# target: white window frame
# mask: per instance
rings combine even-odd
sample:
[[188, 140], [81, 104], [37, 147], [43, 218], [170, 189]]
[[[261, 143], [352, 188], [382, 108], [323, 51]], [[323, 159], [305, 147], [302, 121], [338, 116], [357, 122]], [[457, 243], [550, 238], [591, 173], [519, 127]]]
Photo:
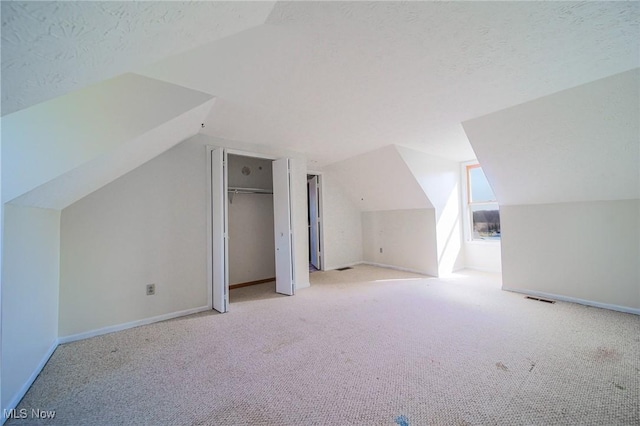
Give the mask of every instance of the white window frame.
[[471, 205], [493, 205], [497, 206], [499, 211], [499, 205], [497, 201], [481, 202], [470, 203], [470, 190], [468, 169], [483, 166], [476, 160], [461, 163], [461, 175], [463, 204], [463, 208], [465, 212], [464, 217], [464, 233], [466, 242], [476, 244], [492, 244], [490, 245], [500, 244], [501, 239], [490, 240], [480, 239], [475, 239], [473, 235], [473, 225]]

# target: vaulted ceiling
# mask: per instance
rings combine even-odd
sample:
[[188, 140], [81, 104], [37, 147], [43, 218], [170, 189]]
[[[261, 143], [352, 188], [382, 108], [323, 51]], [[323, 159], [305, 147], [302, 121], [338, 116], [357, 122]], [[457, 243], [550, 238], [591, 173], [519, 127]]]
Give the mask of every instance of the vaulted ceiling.
[[640, 4], [636, 2], [141, 2], [2, 2], [2, 114], [6, 115], [125, 72], [133, 72], [217, 96], [201, 133], [256, 144], [268, 144], [307, 154], [312, 168], [322, 166], [393, 143], [457, 161], [475, 157], [460, 122], [640, 66]]
[[169, 56], [219, 39], [263, 23], [273, 7], [274, 2], [144, 2], [122, 1], [74, 2], [60, 1], [37, 2], [29, 1], [2, 1], [2, 116], [122, 74]]

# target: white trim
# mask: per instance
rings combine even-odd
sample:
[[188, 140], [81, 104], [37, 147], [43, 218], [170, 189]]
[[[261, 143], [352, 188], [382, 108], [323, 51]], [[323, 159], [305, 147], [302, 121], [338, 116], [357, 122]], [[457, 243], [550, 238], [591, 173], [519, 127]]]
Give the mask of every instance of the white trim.
[[479, 272], [490, 273], [501, 274], [501, 272], [503, 271], [494, 269], [486, 268], [471, 266], [466, 266], [464, 267], [452, 272], [458, 272], [466, 269]]
[[390, 269], [407, 272], [414, 273], [431, 277], [437, 277], [428, 273], [428, 272], [415, 269], [400, 267], [397, 266], [378, 263], [374, 262], [364, 261], [359, 264], [363, 264], [379, 267]]
[[499, 211], [501, 206], [497, 199], [494, 201], [490, 201], [469, 203], [469, 194], [468, 181], [469, 179], [467, 166], [478, 165], [481, 169], [482, 167], [480, 163], [477, 159], [463, 162], [460, 163], [461, 167], [461, 189], [462, 213], [461, 211], [464, 238], [464, 242], [468, 244], [474, 244], [478, 243], [485, 244], [491, 244], [500, 243], [501, 239], [497, 240], [490, 240], [476, 239], [473, 237], [472, 224], [472, 216], [471, 205], [491, 205], [495, 204]]
[[472, 160], [461, 163], [461, 185], [462, 211], [461, 211], [463, 230], [464, 242], [467, 243], [476, 242], [474, 241], [471, 229], [471, 216], [468, 199], [468, 185], [467, 166], [479, 164], [478, 160]]
[[102, 328], [73, 335], [65, 336], [58, 339], [58, 344], [63, 344], [81, 340], [123, 330], [167, 320], [190, 315], [210, 310], [212, 309], [208, 306], [204, 306], [195, 308], [161, 315], [144, 319], [122, 324]]
[[212, 220], [213, 222], [212, 199], [212, 176], [211, 153], [216, 147], [209, 145], [206, 146], [207, 193], [207, 249], [207, 305], [209, 309], [213, 309], [212, 301], [213, 299], [212, 289], [213, 275], [213, 268], [212, 261], [213, 255], [212, 251], [213, 245], [213, 240], [212, 233], [213, 227]]
[[3, 424], [8, 419], [4, 416], [5, 410], [10, 410], [16, 408], [45, 366], [59, 345], [59, 339], [54, 340], [54, 341], [30, 376], [20, 389], [14, 396], [8, 404], [7, 407], [3, 407], [3, 412], [1, 418], [2, 422], [0, 424]]
[[325, 266], [325, 243], [324, 232], [325, 228], [324, 203], [324, 178], [321, 172], [314, 175], [318, 177], [319, 192], [318, 203], [318, 208], [320, 224], [319, 234], [320, 256], [320, 263], [319, 261], [320, 270], [324, 270]]
[[631, 314], [640, 315], [640, 309], [604, 303], [555, 294], [525, 289], [515, 289], [502, 286], [502, 290], [549, 299], [566, 302], [579, 304], [594, 307], [627, 313]]
[[477, 240], [473, 240], [467, 241], [467, 244], [474, 245], [493, 245], [500, 244], [502, 239], [498, 240], [489, 240], [475, 239]]

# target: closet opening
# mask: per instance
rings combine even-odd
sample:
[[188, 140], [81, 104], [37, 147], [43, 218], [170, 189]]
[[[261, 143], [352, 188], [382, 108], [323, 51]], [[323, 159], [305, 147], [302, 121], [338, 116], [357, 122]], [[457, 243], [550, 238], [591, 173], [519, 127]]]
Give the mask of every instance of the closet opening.
[[274, 232], [274, 216], [272, 160], [232, 154], [228, 154], [228, 190], [228, 238], [229, 280], [229, 302], [232, 303], [243, 300], [276, 296], [276, 270]]
[[209, 242], [209, 268], [211, 307], [222, 314], [229, 310], [230, 288], [234, 290], [234, 301], [238, 301], [238, 293], [255, 293], [252, 298], [276, 297], [276, 293], [286, 295], [295, 295], [293, 240], [294, 236], [291, 217], [291, 160], [287, 158], [274, 158], [209, 146], [210, 165]]

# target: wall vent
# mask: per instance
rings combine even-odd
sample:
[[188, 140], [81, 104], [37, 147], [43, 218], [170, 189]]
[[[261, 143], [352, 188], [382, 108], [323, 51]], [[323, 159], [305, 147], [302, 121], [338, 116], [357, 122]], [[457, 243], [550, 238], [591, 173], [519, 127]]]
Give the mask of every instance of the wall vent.
[[526, 299], [534, 300], [543, 302], [553, 304], [555, 303], [555, 301], [541, 298], [530, 296], [525, 296]]
[[339, 271], [343, 271], [353, 269], [352, 267], [341, 267], [343, 268], [338, 268], [335, 270]]

